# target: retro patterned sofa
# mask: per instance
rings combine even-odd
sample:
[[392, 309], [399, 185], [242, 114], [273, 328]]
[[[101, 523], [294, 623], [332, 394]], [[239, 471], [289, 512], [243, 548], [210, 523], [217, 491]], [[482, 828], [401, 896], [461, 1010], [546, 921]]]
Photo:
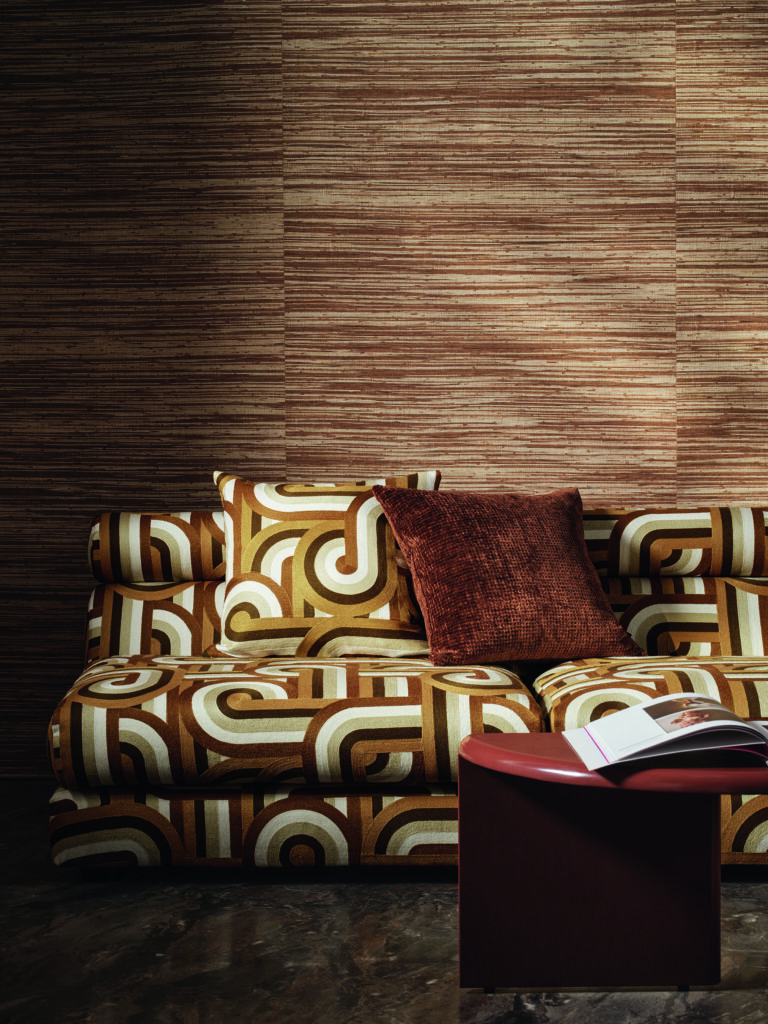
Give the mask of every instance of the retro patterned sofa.
[[[58, 785], [50, 804], [52, 852], [57, 865], [214, 865], [218, 866], [455, 865], [457, 857], [457, 747], [472, 731], [537, 731], [572, 727], [658, 694], [693, 690], [714, 695], [747, 718], [768, 717], [768, 660], [764, 656], [768, 594], [765, 509], [742, 508], [583, 510], [577, 490], [530, 498], [438, 492], [439, 472], [347, 484], [266, 485], [216, 473], [222, 506], [215, 511], [160, 514], [109, 512], [94, 520], [89, 539], [90, 563], [97, 582], [88, 607], [85, 669], [57, 707], [49, 729], [50, 755]], [[768, 860], [768, 799], [747, 795], [723, 799], [723, 862], [764, 863]]]

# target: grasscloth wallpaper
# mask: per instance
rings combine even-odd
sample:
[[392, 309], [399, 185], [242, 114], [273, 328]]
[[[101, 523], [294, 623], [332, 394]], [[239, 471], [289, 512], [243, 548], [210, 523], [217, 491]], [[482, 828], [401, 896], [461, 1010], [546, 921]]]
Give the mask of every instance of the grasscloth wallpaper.
[[91, 516], [110, 508], [156, 510], [215, 507], [214, 468], [275, 479], [382, 474], [435, 466], [443, 470], [443, 487], [539, 491], [576, 484], [589, 504], [766, 502], [768, 318], [768, 7], [760, 0], [397, 0], [183, 3], [7, 0], [2, 9], [2, 346], [3, 572], [0, 770], [7, 775], [46, 774], [44, 724], [81, 664], [88, 579], [85, 550]]

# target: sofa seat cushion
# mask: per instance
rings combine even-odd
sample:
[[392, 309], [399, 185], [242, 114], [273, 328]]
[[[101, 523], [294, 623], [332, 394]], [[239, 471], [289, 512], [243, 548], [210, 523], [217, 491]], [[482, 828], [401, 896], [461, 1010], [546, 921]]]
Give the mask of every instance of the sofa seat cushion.
[[545, 671], [531, 684], [539, 698], [550, 729], [556, 731], [581, 727], [603, 716], [662, 695], [689, 692], [701, 693], [715, 698], [745, 719], [768, 719], [768, 658], [734, 657], [685, 657], [601, 658], [566, 662]]
[[260, 783], [414, 785], [447, 783], [457, 779], [457, 749], [462, 738], [471, 732], [540, 731], [544, 724], [537, 702], [518, 676], [506, 668], [486, 665], [438, 669], [425, 659], [384, 659], [210, 658], [143, 655], [103, 659], [88, 666], [56, 710], [49, 731], [52, 765], [62, 785], [78, 788], [142, 785], [213, 786]]

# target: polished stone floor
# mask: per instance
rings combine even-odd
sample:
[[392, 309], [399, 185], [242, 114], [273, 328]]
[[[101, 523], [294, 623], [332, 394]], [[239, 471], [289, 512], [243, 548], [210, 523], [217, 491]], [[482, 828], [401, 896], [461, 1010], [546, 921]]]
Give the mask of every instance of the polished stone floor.
[[554, 991], [526, 993], [503, 990], [492, 996], [458, 987], [457, 890], [455, 873], [328, 875], [302, 878], [217, 871], [129, 872], [110, 880], [83, 879], [78, 873], [54, 869], [47, 859], [46, 800], [52, 787], [46, 782], [4, 782], [0, 784], [0, 857], [2, 861], [0, 965], [0, 1020], [5, 1024], [358, 1024], [688, 1024], [758, 1024], [768, 1021], [768, 872], [728, 871], [723, 884], [723, 980], [717, 988], [679, 991]]

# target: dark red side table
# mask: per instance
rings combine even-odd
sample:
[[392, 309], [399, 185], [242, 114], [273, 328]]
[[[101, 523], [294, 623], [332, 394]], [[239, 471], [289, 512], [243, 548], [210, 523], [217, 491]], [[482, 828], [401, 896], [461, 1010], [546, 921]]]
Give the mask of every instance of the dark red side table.
[[459, 762], [459, 880], [460, 986], [468, 987], [550, 988], [555, 987], [684, 987], [716, 984], [720, 979], [720, 793], [768, 793], [768, 767], [656, 767], [632, 772], [625, 769], [598, 772], [587, 770], [561, 734], [472, 734], [461, 743]]

